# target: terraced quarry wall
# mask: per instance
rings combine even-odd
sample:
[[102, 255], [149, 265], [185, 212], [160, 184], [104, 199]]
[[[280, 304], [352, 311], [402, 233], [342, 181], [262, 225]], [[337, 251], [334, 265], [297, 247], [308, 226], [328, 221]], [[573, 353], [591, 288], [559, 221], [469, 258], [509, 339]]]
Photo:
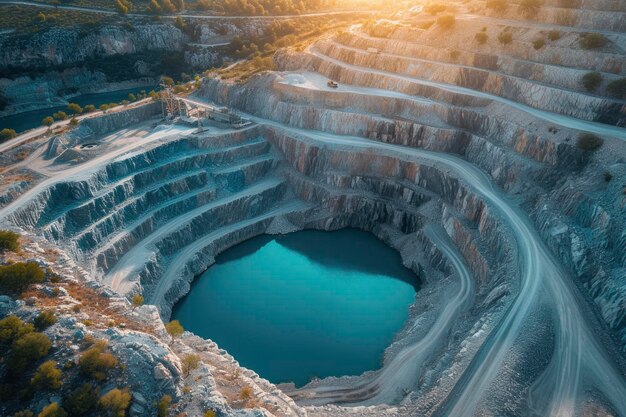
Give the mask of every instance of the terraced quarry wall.
[[[212, 127], [204, 130], [154, 119], [155, 105], [130, 115], [96, 119], [85, 125], [102, 148], [71, 163], [55, 155], [40, 171], [48, 176], [0, 211], [2, 221], [37, 234], [61, 248], [103, 285], [128, 298], [140, 292], [167, 322], [174, 303], [190, 290], [190, 284], [225, 249], [259, 234], [351, 227], [367, 230], [400, 252], [403, 262], [423, 280], [406, 325], [387, 350], [381, 368], [361, 375], [315, 380], [300, 389], [285, 384], [279, 391], [250, 372], [259, 396], [282, 404], [271, 412], [279, 415], [341, 416], [420, 415], [625, 415], [626, 272], [626, 164], [625, 101], [606, 94], [606, 83], [624, 76], [624, 36], [603, 10], [615, 3], [601, 2], [596, 9], [582, 6], [573, 13], [589, 19], [584, 31], [603, 23], [611, 44], [597, 51], [581, 51], [574, 45], [581, 25], [557, 26], [565, 35], [542, 50], [526, 48], [551, 19], [496, 19], [483, 15], [460, 14], [451, 30], [434, 25], [421, 30], [411, 21], [373, 23], [321, 38], [303, 50], [283, 50], [275, 56], [277, 71], [258, 74], [245, 83], [206, 78], [194, 99], [230, 106], [246, 114], [254, 125], [238, 130]], [[509, 26], [513, 44], [480, 46], [466, 40], [485, 23], [490, 39]], [[591, 70], [602, 72], [604, 82], [593, 94], [580, 86], [579, 77]], [[601, 136], [603, 145], [590, 151], [579, 140], [584, 134]], [[188, 335], [189, 346], [202, 346], [202, 342]], [[40, 161], [36, 151], [26, 162]], [[339, 83], [337, 89], [326, 83], [329, 78]]]

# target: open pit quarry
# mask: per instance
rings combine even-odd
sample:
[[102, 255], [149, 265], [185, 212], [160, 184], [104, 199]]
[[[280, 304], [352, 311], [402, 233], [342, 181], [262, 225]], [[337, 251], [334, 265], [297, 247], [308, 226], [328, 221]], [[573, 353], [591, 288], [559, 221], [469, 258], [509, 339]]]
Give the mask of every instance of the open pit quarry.
[[[208, 77], [186, 102], [201, 106], [226, 106], [251, 123], [240, 128], [214, 122], [199, 128], [188, 120], [162, 119], [160, 102], [83, 120], [75, 130], [3, 147], [0, 225], [28, 236], [33, 257], [42, 261], [45, 248], [56, 248], [62, 255], [47, 264], [61, 269], [64, 278], [94, 288], [115, 304], [117, 313], [142, 326], [96, 329], [66, 320], [52, 327], [61, 339], [77, 329], [107, 339], [111, 348], [129, 361], [126, 379], [133, 394], [130, 415], [157, 415], [150, 405], [165, 392], [174, 397], [177, 411], [193, 417], [211, 409], [221, 416], [626, 416], [626, 100], [606, 93], [606, 84], [626, 76], [625, 3], [612, 0], [586, 1], [567, 9], [547, 0], [536, 17], [522, 18], [513, 4], [502, 14], [460, 4], [453, 28], [422, 24], [423, 14], [405, 13], [321, 36], [304, 48], [279, 50], [274, 59], [277, 70], [259, 73], [243, 83]], [[303, 387], [286, 384], [276, 386], [243, 367], [216, 344], [187, 332], [174, 341], [163, 331], [175, 305], [222, 251], [255, 236], [311, 229], [330, 231], [348, 227], [366, 230], [399, 252], [403, 261], [422, 281], [404, 327], [386, 350], [381, 367], [362, 374], [315, 379]], [[581, 34], [600, 33], [609, 40], [603, 48], [586, 50], [578, 46]], [[199, 352], [203, 364], [189, 376], [180, 370], [182, 354]], [[603, 82], [596, 92], [588, 92], [578, 81], [589, 71], [601, 73]], [[604, 144], [595, 150], [583, 149], [578, 138], [585, 134], [600, 136]], [[233, 397], [243, 384], [252, 388], [253, 401], [243, 405]], [[555, 30], [560, 36], [537, 49], [532, 42]], [[135, 293], [144, 296], [145, 305], [134, 310], [129, 301]], [[489, 37], [484, 45], [474, 41], [474, 33], [483, 31]], [[506, 45], [497, 39], [505, 31], [514, 39]], [[10, 311], [28, 308], [20, 301], [12, 301]]]

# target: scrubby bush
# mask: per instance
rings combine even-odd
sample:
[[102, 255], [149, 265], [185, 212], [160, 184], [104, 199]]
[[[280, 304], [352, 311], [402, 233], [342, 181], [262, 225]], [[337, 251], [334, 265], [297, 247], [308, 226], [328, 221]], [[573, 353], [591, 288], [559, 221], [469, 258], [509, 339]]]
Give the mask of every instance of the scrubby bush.
[[53, 117], [49, 116], [48, 116], [42, 119], [42, 125], [50, 127], [48, 126], [51, 126], [54, 122], [54, 121]]
[[6, 230], [0, 230], [0, 253], [6, 251], [19, 252], [19, 244], [18, 240], [20, 235], [14, 232]]
[[182, 357], [182, 367], [183, 373], [186, 377], [189, 373], [189, 372], [198, 368], [200, 364], [200, 356], [196, 354], [188, 354]]
[[109, 109], [109, 106], [107, 104], [103, 104], [99, 106], [99, 110], [105, 112]]
[[488, 35], [485, 33], [483, 32], [479, 32], [475, 34], [475, 37], [476, 41], [480, 44], [484, 44], [486, 43], [488, 39]]
[[605, 46], [608, 42], [608, 38], [601, 34], [597, 33], [587, 33], [580, 35], [578, 40], [580, 47], [584, 49], [597, 49]]
[[79, 124], [79, 120], [77, 118], [73, 117], [70, 120], [69, 126], [74, 127], [78, 125]]
[[451, 50], [450, 52], [450, 56], [451, 60], [456, 61], [458, 59], [460, 55], [460, 51], [456, 50]]
[[207, 410], [204, 414], [204, 416], [202, 417], [216, 417], [216, 412], [213, 410]]
[[626, 96], [626, 78], [621, 78], [621, 79], [610, 82], [607, 86], [607, 91], [611, 94], [619, 97], [623, 97]]
[[502, 31], [498, 36], [498, 41], [503, 44], [509, 44], [512, 40], [512, 35], [511, 33], [507, 31]]
[[46, 274], [36, 262], [20, 262], [12, 264], [0, 266], [0, 289], [14, 293], [21, 293], [32, 284], [43, 282]]
[[533, 46], [535, 50], [538, 50], [542, 48], [545, 44], [545, 42], [543, 38], [540, 38], [533, 41]]
[[51, 343], [48, 337], [44, 333], [30, 332], [20, 337], [13, 343], [7, 364], [10, 371], [17, 374], [21, 373], [31, 364], [45, 356], [46, 356], [51, 346]]
[[19, 411], [15, 413], [14, 413], [12, 417], [33, 417], [34, 415], [35, 414], [31, 411], [27, 409]]
[[169, 408], [172, 400], [171, 396], [167, 395], [163, 395], [156, 405], [158, 417], [167, 417], [169, 413]]
[[11, 315], [0, 320], [0, 345], [7, 346], [11, 344], [17, 339], [25, 334], [30, 333], [34, 331], [34, 326], [29, 323], [25, 323], [16, 316], [15, 315]]
[[130, 393], [125, 389], [121, 390], [116, 388], [103, 395], [100, 399], [99, 402], [100, 407], [105, 411], [108, 416], [113, 417], [124, 417], [129, 406], [131, 398]]
[[443, 4], [439, 3], [430, 3], [426, 5], [425, 5], [423, 10], [428, 13], [432, 15], [435, 15], [444, 11], [447, 9], [447, 6]]
[[437, 24], [441, 27], [445, 29], [449, 29], [453, 27], [454, 25], [456, 20], [454, 15], [448, 15], [450, 14], [446, 15], [443, 15], [438, 18], [437, 19]]
[[562, 33], [556, 30], [550, 30], [548, 33], [548, 39], [552, 40], [550, 41], [555, 41], [560, 39], [562, 35], [560, 34]]
[[44, 408], [38, 415], [38, 417], [66, 417], [68, 416], [67, 412], [56, 403], [51, 403], [51, 404]]
[[581, 82], [585, 89], [590, 92], [595, 91], [599, 87], [602, 82], [602, 75], [597, 72], [588, 72], [581, 78]]
[[537, 14], [541, 6], [541, 0], [522, 0], [519, 4], [518, 8], [520, 13], [528, 17], [533, 16]]
[[41, 312], [34, 320], [33, 322], [37, 330], [41, 331], [54, 324], [58, 321], [53, 311], [49, 310]]
[[66, 113], [62, 111], [58, 111], [53, 114], [53, 118], [57, 120], [66, 120], [68, 116], [67, 115]]
[[603, 145], [603, 139], [593, 134], [589, 133], [584, 133], [578, 136], [577, 142], [577, 146], [581, 149], [588, 151], [593, 151], [597, 149]]
[[129, 93], [128, 96], [128, 100], [132, 102], [136, 101], [137, 99], [137, 98], [133, 93]]
[[17, 135], [16, 131], [13, 129], [5, 128], [0, 131], [0, 143], [7, 140], [15, 138]]
[[37, 389], [46, 389], [55, 390], [60, 388], [62, 384], [61, 378], [62, 376], [62, 371], [57, 368], [57, 363], [52, 360], [48, 360], [39, 366], [31, 380], [33, 387]]
[[97, 405], [99, 398], [99, 394], [97, 388], [96, 389], [92, 383], [85, 383], [71, 392], [63, 401], [63, 407], [73, 416], [83, 416], [93, 409]]
[[110, 353], [106, 352], [106, 343], [103, 341], [98, 341], [90, 348], [83, 352], [79, 360], [79, 366], [82, 374], [100, 381], [106, 379], [106, 373], [117, 365], [118, 359]]
[[75, 103], [69, 103], [68, 106], [67, 105], [69, 111], [75, 114], [81, 114], [83, 111], [83, 109], [79, 104]]
[[249, 400], [252, 396], [252, 390], [250, 386], [246, 385], [240, 389], [239, 396], [243, 401], [245, 401]]
[[90, 104], [84, 107], [84, 111], [88, 113], [96, 110], [96, 107], [94, 105]]
[[501, 11], [499, 12], [506, 10], [506, 9], [508, 5], [506, 0], [488, 0], [486, 3], [486, 7], [492, 9], [496, 11]]
[[184, 330], [183, 326], [182, 326], [178, 320], [175, 320], [170, 322], [165, 326], [166, 330], [171, 336], [175, 338], [179, 337], [183, 334]]
[[144, 303], [144, 297], [140, 294], [134, 294], [132, 297], [132, 304], [134, 308], [139, 307], [143, 305]]

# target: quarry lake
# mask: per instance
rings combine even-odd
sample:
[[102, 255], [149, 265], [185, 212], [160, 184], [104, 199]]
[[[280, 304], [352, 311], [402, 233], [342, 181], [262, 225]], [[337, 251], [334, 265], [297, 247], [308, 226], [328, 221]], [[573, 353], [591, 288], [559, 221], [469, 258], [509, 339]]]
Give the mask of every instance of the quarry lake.
[[260, 236], [233, 247], [217, 257], [216, 263], [196, 279], [189, 294], [175, 306], [172, 318], [179, 320], [185, 328], [200, 336], [211, 339], [237, 359], [241, 364], [274, 383], [293, 382], [299, 387], [309, 382], [312, 377], [355, 375], [380, 367], [385, 350], [405, 323], [419, 283], [417, 277], [402, 265], [399, 254], [368, 233], [353, 228], [332, 232], [304, 231], [282, 236]]
[[[8, 116], [0, 117], [0, 129], [7, 128], [13, 129], [19, 133], [31, 129], [36, 128], [42, 125], [42, 119], [58, 111], [68, 112], [67, 105], [59, 105], [57, 106], [34, 110]], [[117, 103], [128, 98], [128, 93], [138, 94], [141, 90], [150, 91], [153, 87], [138, 87], [127, 89], [98, 93], [87, 94], [69, 98], [68, 102], [76, 103], [83, 107], [87, 105], [92, 104], [97, 107], [102, 104]]]

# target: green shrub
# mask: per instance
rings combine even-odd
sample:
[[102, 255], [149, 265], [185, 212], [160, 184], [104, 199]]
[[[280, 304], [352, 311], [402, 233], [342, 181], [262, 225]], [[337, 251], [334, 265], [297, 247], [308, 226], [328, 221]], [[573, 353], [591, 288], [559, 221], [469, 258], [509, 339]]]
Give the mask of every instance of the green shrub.
[[66, 113], [62, 111], [58, 111], [53, 114], [53, 118], [57, 120], [66, 120], [68, 116], [67, 115]]
[[542, 48], [545, 44], [545, 42], [543, 38], [540, 38], [533, 41], [533, 46], [535, 50], [538, 50]]
[[88, 113], [96, 110], [96, 107], [94, 105], [90, 104], [84, 107], [84, 111]]
[[83, 416], [93, 409], [97, 405], [99, 398], [99, 394], [97, 389], [90, 383], [85, 383], [71, 392], [63, 401], [63, 407], [73, 416]]
[[20, 262], [18, 263], [0, 266], [0, 289], [10, 292], [17, 293], [21, 293], [32, 284], [44, 282], [45, 273], [36, 262], [28, 262], [26, 263]]
[[449, 29], [453, 27], [455, 23], [456, 20], [454, 15], [448, 15], [450, 14], [446, 15], [443, 15], [438, 18], [437, 19], [437, 24], [443, 28], [445, 29]]
[[51, 126], [54, 122], [54, 121], [53, 117], [49, 116], [42, 119], [42, 125], [50, 127], [48, 126]]
[[100, 399], [99, 402], [100, 407], [111, 417], [124, 417], [129, 406], [131, 398], [130, 393], [125, 389], [121, 390], [116, 388], [103, 395]]
[[38, 415], [38, 417], [66, 417], [68, 416], [67, 412], [56, 403], [51, 403], [51, 404], [44, 408]]
[[82, 374], [100, 381], [106, 379], [106, 373], [117, 365], [118, 359], [110, 353], [105, 352], [106, 344], [104, 341], [99, 341], [91, 347], [85, 351], [84, 351], [79, 360], [79, 366]]
[[129, 93], [128, 96], [128, 100], [132, 102], [136, 101], [137, 99], [137, 98], [133, 93]]
[[498, 41], [503, 44], [509, 44], [511, 41], [512, 43], [512, 35], [510, 32], [504, 31], [498, 35]]
[[69, 111], [75, 114], [80, 114], [83, 112], [83, 108], [81, 106], [76, 103], [69, 103], [68, 106], [67, 105]]
[[105, 112], [109, 109], [109, 105], [105, 104], [103, 104], [99, 106], [99, 110]]
[[13, 129], [5, 128], [0, 131], [0, 143], [7, 140], [15, 138], [17, 135], [16, 131]]
[[182, 326], [178, 320], [176, 320], [169, 322], [165, 327], [167, 332], [174, 338], [179, 337], [183, 334], [184, 330], [183, 326]]
[[581, 149], [588, 151], [593, 151], [597, 149], [603, 145], [603, 139], [593, 134], [589, 133], [584, 133], [578, 136], [577, 142], [577, 146]]
[[585, 89], [590, 92], [595, 91], [599, 87], [602, 82], [602, 75], [597, 72], [588, 72], [581, 78], [581, 82]]
[[520, 13], [528, 17], [533, 16], [537, 14], [541, 6], [541, 0], [522, 0], [519, 4], [518, 8]]
[[213, 410], [207, 410], [204, 414], [204, 416], [202, 417], [216, 417], [216, 412]]
[[167, 395], [163, 395], [156, 405], [158, 417], [167, 417], [169, 413], [169, 408], [172, 400], [171, 396]]
[[562, 33], [556, 30], [550, 30], [548, 33], [548, 39], [552, 40], [550, 41], [555, 41], [560, 39], [562, 35], [560, 34]]
[[18, 240], [20, 235], [11, 231], [5, 230], [0, 230], [0, 253], [6, 251], [19, 252], [19, 244]]
[[56, 323], [57, 319], [53, 311], [49, 310], [41, 312], [33, 321], [36, 329], [40, 331], [44, 330], [48, 327]]
[[30, 333], [34, 331], [34, 326], [29, 323], [25, 323], [16, 316], [14, 315], [10, 315], [5, 318], [0, 320], [0, 344], [7, 346], [13, 343], [17, 339], [25, 334]]
[[188, 354], [184, 356], [183, 355], [182, 362], [181, 360], [183, 373], [186, 377], [189, 373], [189, 372], [198, 368], [200, 364], [200, 356], [196, 354]]
[[73, 117], [72, 117], [69, 124], [70, 124], [70, 126], [74, 127], [78, 125], [79, 124], [79, 120], [77, 118]]
[[62, 371], [57, 368], [57, 363], [52, 360], [48, 360], [39, 366], [32, 379], [31, 380], [31, 384], [37, 389], [41, 390], [46, 389], [55, 390], [60, 388], [62, 384], [61, 378], [62, 376]]
[[601, 34], [597, 33], [587, 33], [580, 35], [578, 40], [580, 47], [584, 49], [597, 49], [605, 46], [608, 42], [608, 38]]
[[621, 78], [621, 79], [610, 82], [607, 86], [607, 91], [611, 94], [619, 97], [623, 97], [626, 96], [626, 78]]
[[144, 297], [140, 294], [134, 294], [132, 297], [132, 304], [135, 308], [143, 305], [144, 301]]
[[10, 371], [14, 373], [21, 373], [31, 364], [45, 356], [46, 356], [51, 346], [51, 343], [48, 337], [44, 333], [30, 332], [20, 337], [14, 341], [7, 364]]
[[475, 34], [475, 37], [476, 41], [480, 44], [484, 44], [486, 43], [488, 39], [488, 35], [485, 33], [483, 32], [479, 32]]

